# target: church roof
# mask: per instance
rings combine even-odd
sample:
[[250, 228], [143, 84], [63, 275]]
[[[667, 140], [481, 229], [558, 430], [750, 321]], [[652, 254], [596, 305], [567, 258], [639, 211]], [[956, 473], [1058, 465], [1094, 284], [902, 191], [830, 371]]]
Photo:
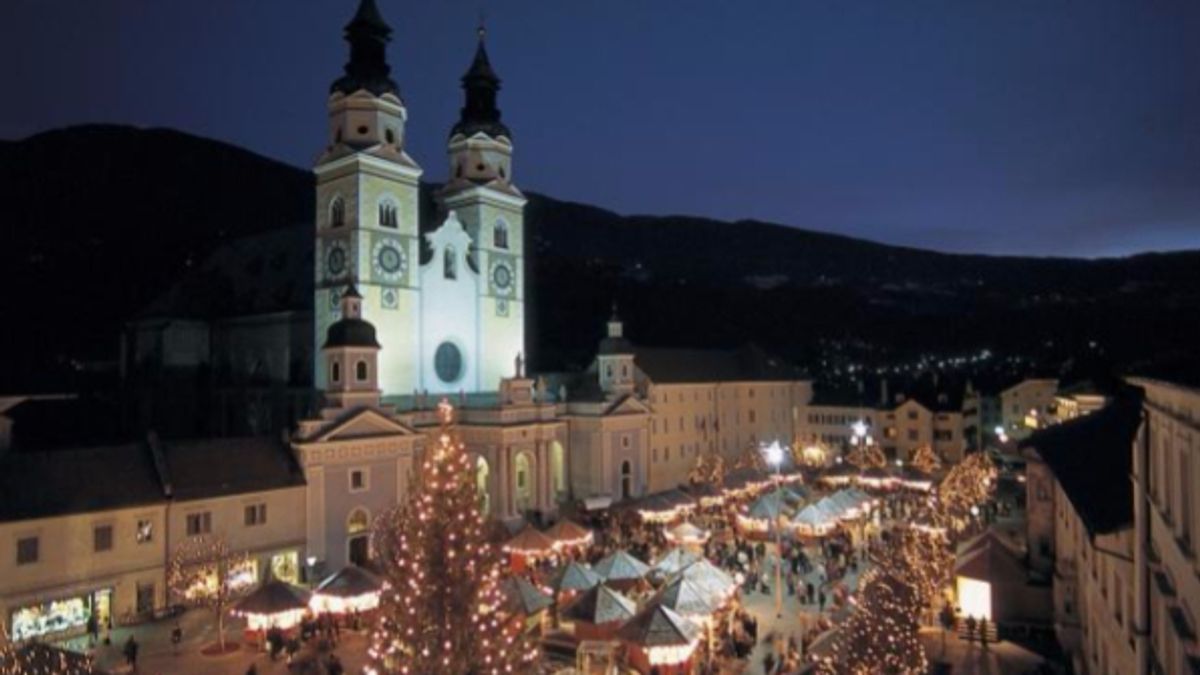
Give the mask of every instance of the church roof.
[[501, 113], [496, 104], [496, 99], [501, 82], [491, 65], [486, 50], [484, 39], [484, 30], [480, 28], [479, 39], [475, 55], [469, 68], [461, 79], [462, 85], [465, 92], [465, 102], [460, 114], [460, 119], [451, 129], [450, 136], [462, 135], [468, 137], [481, 132], [493, 138], [505, 137], [511, 140], [512, 135], [508, 127], [501, 122]]
[[386, 46], [390, 39], [391, 30], [382, 17], [374, 0], [361, 0], [356, 14], [345, 27], [345, 39], [350, 45], [350, 58], [344, 68], [344, 75], [331, 84], [331, 93], [337, 92], [348, 95], [360, 90], [366, 90], [378, 97], [386, 93], [399, 96], [399, 88], [390, 76], [390, 68], [386, 59]]
[[375, 327], [368, 321], [357, 318], [343, 318], [329, 326], [326, 340], [323, 346], [324, 349], [339, 347], [364, 347], [377, 348], [381, 347], [377, 340]]
[[1129, 527], [1133, 522], [1131, 473], [1132, 469], [1132, 445], [1141, 421], [1142, 389], [1127, 387], [1119, 392], [1108, 406], [1089, 415], [1038, 431], [1022, 442], [1020, 446], [1034, 448], [1053, 474], [1091, 534], [1106, 534]]

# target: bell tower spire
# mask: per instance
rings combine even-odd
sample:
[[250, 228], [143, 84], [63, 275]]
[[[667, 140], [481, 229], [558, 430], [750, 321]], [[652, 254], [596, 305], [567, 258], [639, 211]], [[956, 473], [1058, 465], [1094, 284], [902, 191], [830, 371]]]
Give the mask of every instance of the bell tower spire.
[[399, 90], [396, 84], [390, 77], [390, 69], [386, 57], [386, 46], [390, 40], [391, 28], [383, 19], [374, 0], [361, 0], [357, 12], [345, 28], [345, 39], [350, 45], [350, 58], [344, 68], [345, 75], [334, 82], [330, 90], [349, 95], [363, 88], [378, 97], [386, 93], [399, 97]]
[[527, 200], [513, 182], [513, 143], [511, 130], [502, 122], [498, 101], [501, 81], [491, 63], [486, 44], [487, 33], [482, 24], [478, 29], [474, 55], [461, 81], [464, 99], [459, 118], [451, 129], [447, 149], [450, 162], [450, 177], [438, 195], [439, 204], [444, 212], [454, 215], [471, 237], [471, 264], [480, 274], [477, 295], [478, 354], [476, 360], [481, 385], [489, 389], [509, 375], [514, 354], [527, 353], [524, 330], [524, 227], [523, 208]]
[[[330, 327], [347, 316], [343, 299], [349, 282], [356, 283], [355, 318], [371, 323], [388, 349], [379, 355], [378, 372], [371, 366], [372, 390], [376, 386], [388, 395], [412, 392], [418, 383], [419, 311], [419, 181], [422, 170], [405, 151], [407, 112], [386, 57], [391, 31], [373, 0], [360, 0], [357, 10], [343, 30], [350, 50], [343, 75], [332, 83], [327, 101], [328, 138], [316, 165], [316, 230], [314, 294], [314, 343], [320, 345]], [[314, 384], [323, 388], [330, 383], [331, 370], [322, 354], [315, 353]]]

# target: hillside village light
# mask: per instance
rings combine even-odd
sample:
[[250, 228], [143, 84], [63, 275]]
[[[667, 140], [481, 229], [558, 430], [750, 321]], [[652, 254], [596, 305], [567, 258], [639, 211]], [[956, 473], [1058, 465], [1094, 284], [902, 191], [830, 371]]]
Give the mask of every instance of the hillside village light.
[[[782, 617], [782, 595], [781, 578], [782, 558], [781, 529], [778, 518], [782, 516], [782, 511], [774, 522], [776, 538], [775, 585], [777, 619]], [[777, 479], [780, 477], [784, 451], [777, 440], [765, 448], [765, 455], [768, 462], [775, 466]], [[777, 483], [776, 490], [780, 489]]]

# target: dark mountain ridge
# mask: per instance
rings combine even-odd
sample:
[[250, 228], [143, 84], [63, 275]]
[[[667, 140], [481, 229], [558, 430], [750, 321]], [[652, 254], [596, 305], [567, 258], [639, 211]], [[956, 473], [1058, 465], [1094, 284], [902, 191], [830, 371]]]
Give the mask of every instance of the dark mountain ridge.
[[[890, 245], [752, 220], [729, 222], [686, 216], [623, 216], [603, 209], [529, 193], [527, 240], [538, 365], [549, 368], [579, 366], [591, 352], [613, 299], [619, 300], [632, 337], [645, 344], [713, 346], [755, 341], [797, 361], [824, 359], [830, 344], [858, 345], [859, 356], [894, 357], [908, 353], [989, 347], [1019, 352], [1064, 350], [1097, 342], [1115, 362], [1127, 363], [1194, 345], [1200, 314], [1200, 250], [1093, 260], [950, 254]], [[280, 309], [304, 309], [310, 296], [311, 238], [293, 232], [312, 228], [313, 174], [224, 143], [169, 130], [110, 126], [82, 126], [48, 132], [19, 141], [0, 143], [0, 195], [4, 204], [0, 272], [14, 290], [0, 300], [0, 314], [8, 318], [5, 376], [11, 390], [57, 369], [76, 370], [91, 362], [116, 362], [120, 326], [187, 281], [214, 251], [237, 238], [291, 228], [284, 249], [307, 260], [292, 265], [295, 287], [275, 300]], [[212, 270], [190, 292], [213, 286]], [[424, 186], [427, 205], [434, 187]]]

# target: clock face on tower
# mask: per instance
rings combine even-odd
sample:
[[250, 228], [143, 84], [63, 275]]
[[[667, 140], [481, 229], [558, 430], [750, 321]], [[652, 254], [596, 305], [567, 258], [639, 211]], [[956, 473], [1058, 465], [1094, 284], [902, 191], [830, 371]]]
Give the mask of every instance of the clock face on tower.
[[514, 276], [512, 268], [505, 262], [498, 262], [493, 265], [491, 274], [493, 285], [499, 293], [507, 295], [512, 292], [514, 283]]
[[343, 242], [335, 240], [330, 243], [326, 251], [325, 264], [327, 276], [334, 278], [341, 277], [347, 270], [347, 253], [345, 245]]
[[376, 276], [388, 281], [397, 281], [404, 277], [407, 270], [407, 260], [401, 243], [391, 239], [385, 239], [376, 242], [373, 248], [373, 271]]

